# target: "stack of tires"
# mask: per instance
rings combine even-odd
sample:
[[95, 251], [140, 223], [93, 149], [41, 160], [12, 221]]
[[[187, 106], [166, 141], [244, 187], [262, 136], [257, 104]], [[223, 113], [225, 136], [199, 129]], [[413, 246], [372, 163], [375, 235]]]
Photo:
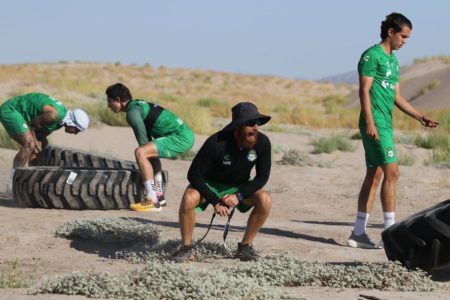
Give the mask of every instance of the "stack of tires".
[[398, 261], [410, 269], [420, 268], [426, 271], [431, 271], [432, 269], [450, 264], [450, 199], [419, 212], [392, 226], [382, 232], [382, 237], [386, 254], [389, 260]]
[[[13, 196], [23, 207], [44, 208], [53, 208], [83, 210], [87, 209], [102, 210], [121, 209], [128, 208], [130, 204], [141, 201], [143, 190], [141, 177], [136, 163], [124, 160], [119, 160], [109, 157], [101, 156], [74, 149], [47, 146], [40, 154], [36, 161], [36, 166], [17, 168], [14, 173], [13, 184]], [[167, 185], [168, 177], [167, 172], [163, 169], [163, 182], [164, 192]]]

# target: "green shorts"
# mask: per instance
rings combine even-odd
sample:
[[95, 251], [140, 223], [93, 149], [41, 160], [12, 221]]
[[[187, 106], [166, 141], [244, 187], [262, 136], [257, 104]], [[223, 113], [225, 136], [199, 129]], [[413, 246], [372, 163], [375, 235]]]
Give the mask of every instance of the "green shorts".
[[[217, 197], [220, 198], [228, 194], [232, 194], [236, 193], [239, 189], [240, 188], [248, 184], [250, 181], [242, 185], [238, 186], [231, 186], [214, 182], [207, 180], [206, 179], [206, 184]], [[204, 211], [208, 206], [210, 204], [207, 200], [203, 198], [201, 203], [197, 205], [195, 210], [198, 212]], [[235, 207], [242, 213], [244, 213], [248, 211], [253, 207], [248, 205], [247, 205], [242, 202], [241, 202]], [[192, 188], [194, 187], [190, 186], [188, 186]]]
[[153, 140], [158, 150], [158, 156], [161, 158], [172, 158], [186, 152], [191, 149], [194, 143], [194, 134], [190, 128], [186, 125], [183, 125], [182, 130], [176, 133], [170, 135], [157, 138]]
[[377, 142], [366, 134], [365, 130], [360, 129], [360, 133], [365, 151], [365, 155], [366, 165], [368, 168], [372, 168], [388, 164], [397, 162], [397, 152], [394, 144], [393, 129], [377, 128], [379, 137]]
[[13, 137], [26, 132], [30, 131], [29, 127], [27, 123], [23, 117], [21, 113], [8, 107], [8, 106], [3, 105], [0, 110], [0, 120], [4, 127], [10, 137]]

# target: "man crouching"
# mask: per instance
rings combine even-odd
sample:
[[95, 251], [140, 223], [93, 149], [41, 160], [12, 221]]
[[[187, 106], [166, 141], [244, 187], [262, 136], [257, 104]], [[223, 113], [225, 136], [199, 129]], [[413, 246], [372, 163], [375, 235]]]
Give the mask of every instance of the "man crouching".
[[[238, 249], [234, 257], [244, 261], [255, 260], [259, 257], [252, 247], [252, 242], [268, 216], [272, 205], [272, 199], [268, 192], [262, 189], [269, 179], [271, 164], [271, 145], [267, 136], [258, 131], [258, 127], [268, 122], [272, 117], [260, 114], [254, 104], [247, 102], [240, 102], [232, 108], [232, 122], [218, 132], [209, 137], [202, 146], [195, 157], [188, 172], [189, 185], [184, 193], [179, 210], [179, 216], [182, 245], [180, 250], [175, 258], [175, 262], [186, 262], [194, 259], [191, 245], [195, 223], [195, 211], [204, 211], [209, 204], [213, 205], [216, 214], [220, 216], [228, 216], [233, 207], [244, 213], [253, 208], [247, 222], [247, 227], [241, 243], [238, 243]], [[251, 180], [250, 173], [254, 166], [256, 170], [256, 176]]]

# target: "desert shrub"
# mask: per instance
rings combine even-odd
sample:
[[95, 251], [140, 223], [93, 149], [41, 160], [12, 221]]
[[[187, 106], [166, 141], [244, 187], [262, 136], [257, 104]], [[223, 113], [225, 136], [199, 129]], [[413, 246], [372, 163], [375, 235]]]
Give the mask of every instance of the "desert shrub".
[[207, 134], [211, 133], [212, 128], [211, 123], [211, 116], [207, 108], [200, 107], [190, 105], [192, 106], [185, 107], [177, 113], [181, 118], [195, 133], [200, 134]]
[[33, 276], [28, 275], [18, 269], [18, 265], [17, 261], [14, 261], [9, 269], [8, 269], [4, 271], [0, 272], [0, 288], [26, 288], [30, 286], [33, 280]]
[[303, 166], [313, 166], [317, 164], [306, 154], [300, 151], [296, 150], [288, 150], [283, 155], [281, 160], [277, 162], [278, 164], [283, 165]]
[[416, 146], [421, 147], [427, 149], [444, 148], [448, 148], [449, 144], [449, 139], [447, 134], [438, 132], [434, 132], [431, 134], [429, 134], [424, 137], [419, 135], [415, 138], [415, 142], [414, 142]]
[[335, 136], [321, 138], [317, 139], [312, 142], [314, 149], [312, 152], [314, 154], [327, 153], [331, 153], [337, 150], [346, 152], [355, 151], [353, 146], [348, 138], [340, 135], [333, 135]]
[[440, 168], [450, 168], [450, 150], [447, 146], [447, 148], [439, 148], [433, 149], [432, 157], [426, 160], [425, 161], [425, 165], [434, 166]]
[[348, 102], [349, 101], [347, 97], [338, 95], [332, 95], [325, 97], [322, 101], [322, 103], [325, 109], [325, 113], [327, 114], [331, 114], [341, 112], [345, 109], [344, 107]]
[[96, 104], [89, 105], [85, 105], [82, 107], [87, 113], [94, 124], [99, 122], [111, 126], [115, 126], [124, 127], [128, 126], [126, 119], [126, 113], [115, 113], [110, 110], [107, 106], [106, 101], [103, 101]]
[[197, 271], [187, 266], [163, 262], [155, 262], [144, 268], [117, 275], [105, 272], [101, 273], [87, 273], [77, 272], [45, 281], [35, 287], [32, 293], [48, 293], [74, 295], [82, 295], [99, 298], [167, 299], [280, 299], [293, 297], [279, 287], [306, 286], [407, 291], [432, 291], [440, 287], [439, 283], [433, 282], [425, 272], [420, 270], [410, 271], [396, 262], [380, 263], [355, 263], [351, 265], [325, 263], [301, 260], [287, 253], [276, 253], [263, 257], [259, 261], [238, 263], [227, 267], [218, 266], [208, 270]]
[[19, 149], [20, 145], [17, 142], [10, 138], [6, 131], [3, 127], [0, 127], [0, 148], [11, 149], [15, 150]]
[[413, 166], [415, 162], [415, 157], [413, 155], [407, 154], [401, 154], [401, 152], [399, 156], [398, 154], [398, 164], [404, 166]]
[[152, 244], [157, 244], [159, 240], [159, 232], [155, 225], [146, 223], [144, 224], [129, 218], [118, 218], [112, 217], [110, 218], [101, 218], [90, 220], [76, 220], [67, 222], [57, 229], [55, 233], [57, 237], [60, 237], [70, 239], [87, 239], [102, 242], [115, 242], [119, 243], [128, 242], [146, 242]]

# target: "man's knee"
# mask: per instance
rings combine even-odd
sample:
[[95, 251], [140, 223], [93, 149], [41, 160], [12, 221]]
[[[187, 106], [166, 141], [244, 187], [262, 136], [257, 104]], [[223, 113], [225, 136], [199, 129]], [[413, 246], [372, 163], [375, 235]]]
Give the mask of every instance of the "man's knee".
[[254, 196], [256, 201], [254, 201], [253, 206], [258, 209], [267, 212], [269, 212], [272, 206], [272, 200], [271, 196], [267, 191], [261, 190], [257, 192], [256, 192]]
[[199, 204], [201, 196], [197, 190], [189, 188], [187, 188], [183, 195], [180, 206], [180, 212], [187, 212], [195, 209], [198, 204]]

